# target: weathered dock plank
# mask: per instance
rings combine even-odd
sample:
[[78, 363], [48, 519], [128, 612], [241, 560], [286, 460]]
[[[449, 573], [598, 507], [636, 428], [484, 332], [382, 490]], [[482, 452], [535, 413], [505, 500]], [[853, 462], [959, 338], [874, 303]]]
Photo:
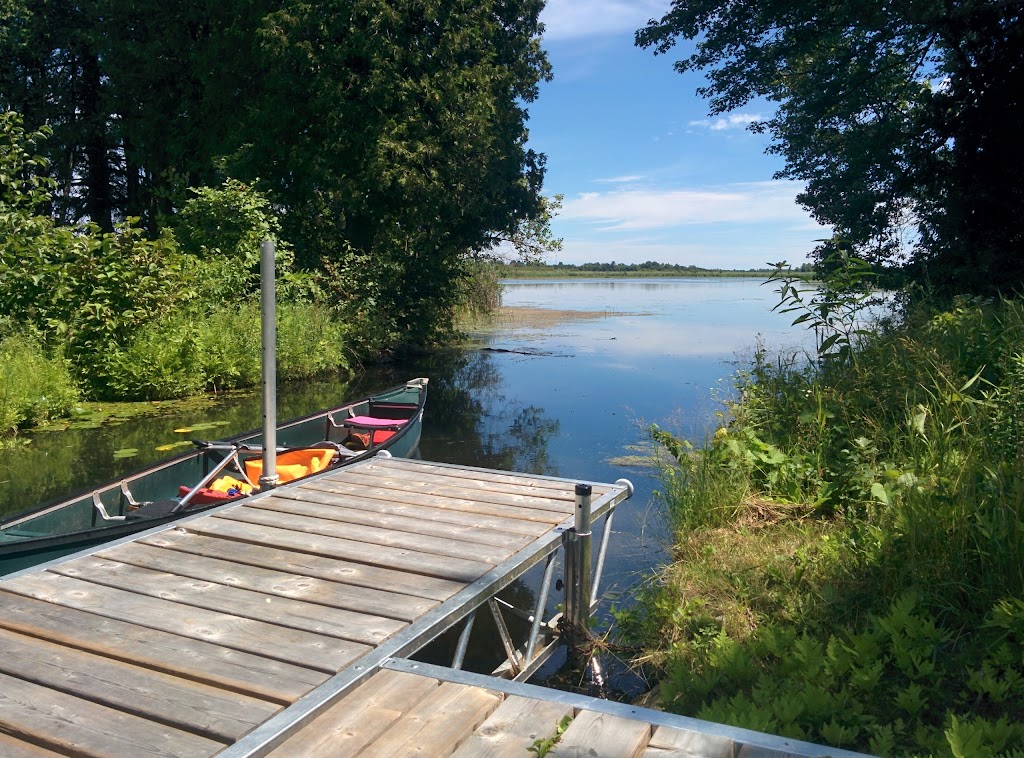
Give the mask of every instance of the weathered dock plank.
[[529, 754], [536, 741], [555, 737], [559, 725], [565, 717], [574, 715], [574, 709], [567, 704], [514, 696], [509, 696], [489, 717], [453, 754], [453, 758], [520, 758]]
[[0, 754], [6, 758], [55, 758], [61, 755], [52, 751], [10, 736], [0, 732]]
[[27, 742], [40, 744], [63, 754], [133, 758], [145, 756], [180, 758], [192, 756], [209, 756], [224, 747], [224, 743], [179, 730], [112, 708], [107, 707], [0, 673], [0, 722], [6, 732]]
[[575, 717], [559, 740], [557, 747], [557, 755], [569, 758], [583, 758], [593, 755], [594, 746], [600, 746], [601, 754], [626, 758], [635, 758], [640, 755], [649, 742], [651, 735], [651, 725], [645, 721], [583, 710]]
[[333, 754], [355, 756], [383, 734], [408, 711], [423, 699], [435, 696], [441, 683], [431, 678], [390, 671], [382, 671], [374, 676], [351, 695], [345, 698], [319, 716], [304, 729], [278, 747], [269, 755], [279, 758]]
[[[444, 538], [335, 521], [304, 514], [300, 505], [290, 513], [250, 506], [230, 510], [218, 517], [325, 536], [337, 537], [370, 545], [397, 548], [444, 558], [446, 563], [469, 561], [493, 566], [513, 553], [514, 549]], [[482, 573], [488, 569], [484, 566], [472, 567]]]
[[324, 606], [181, 575], [123, 563], [116, 560], [119, 548], [104, 554], [77, 559], [49, 569], [54, 573], [113, 588], [128, 587], [133, 592], [207, 610], [228, 612], [240, 617], [259, 620], [272, 616], [275, 624], [375, 646], [404, 627], [405, 623], [393, 619]]
[[280, 709], [279, 705], [117, 661], [0, 629], [0, 646], [5, 652], [0, 658], [0, 672], [30, 682], [205, 737], [227, 743], [234, 741]]
[[372, 648], [367, 645], [322, 636], [228, 613], [217, 612], [88, 582], [75, 578], [44, 571], [3, 581], [3, 589], [60, 605], [75, 608], [192, 638], [213, 641], [224, 646], [331, 673], [336, 672]]
[[[708, 722], [583, 695], [395, 657], [382, 663], [382, 669], [360, 687], [365, 687], [387, 673], [403, 673], [462, 688], [486, 691], [504, 698], [504, 702], [450, 753], [448, 744], [440, 744], [435, 751], [424, 755], [463, 757], [521, 755], [534, 746], [534, 740], [544, 740], [552, 756], [571, 756], [677, 758], [797, 758], [866, 758], [861, 754], [823, 745]], [[432, 715], [430, 708], [407, 709], [382, 737], [362, 751], [345, 755], [364, 756], [383, 754], [383, 746], [394, 747], [394, 735], [426, 732], [431, 728], [422, 726], [424, 716], [441, 724], [445, 717]], [[337, 704], [359, 702], [359, 688], [347, 692]], [[574, 717], [561, 734], [556, 731], [561, 719], [569, 713]], [[290, 739], [299, 739], [306, 726], [291, 735]], [[327, 756], [330, 752], [314, 751], [309, 756]]]
[[728, 737], [692, 730], [685, 730], [662, 725], [656, 728], [647, 748], [642, 755], [643, 758], [789, 758], [792, 753], [767, 747], [744, 744]]
[[296, 575], [313, 577], [344, 584], [369, 588], [387, 588], [389, 592], [435, 601], [445, 601], [463, 587], [465, 583], [425, 575], [395, 570], [266, 545], [254, 544], [245, 540], [241, 534], [238, 539], [230, 539], [228, 534], [221, 537], [199, 533], [193, 526], [190, 531], [180, 530], [166, 530], [160, 534], [140, 539], [139, 543], [163, 547], [188, 554], [219, 558], [245, 565], [281, 570]]
[[[507, 471], [502, 472], [491, 470], [410, 460], [395, 459], [391, 469], [405, 469], [410, 471], [436, 474], [454, 480], [467, 479], [480, 482], [480, 486], [492, 487], [499, 490], [508, 485], [529, 490], [536, 494], [541, 494], [563, 500], [575, 500], [573, 487], [565, 487], [565, 480], [557, 480], [545, 477]], [[604, 495], [614, 489], [609, 484], [593, 483], [592, 488], [594, 496]], [[371, 461], [370, 466], [381, 462]]]
[[493, 516], [445, 507], [425, 505], [414, 505], [393, 501], [342, 493], [333, 488], [329, 479], [311, 481], [307, 487], [281, 491], [275, 494], [282, 499], [318, 502], [344, 507], [347, 513], [357, 510], [367, 512], [367, 517], [374, 518], [374, 514], [395, 515], [413, 519], [420, 523], [429, 522], [450, 523], [469, 528], [478, 529], [488, 535], [519, 535], [527, 537], [538, 537], [550, 529], [547, 525], [529, 521]]
[[444, 682], [430, 698], [422, 699], [377, 739], [359, 753], [364, 758], [401, 758], [416, 756], [449, 756], [496, 709], [503, 699], [498, 692]]
[[347, 471], [343, 480], [352, 483], [363, 483], [403, 491], [437, 495], [442, 497], [459, 498], [562, 514], [563, 519], [574, 512], [574, 500], [571, 495], [566, 499], [557, 499], [528, 493], [506, 492], [475, 485], [477, 480], [461, 480], [453, 481], [441, 475], [421, 475], [414, 471], [394, 470], [390, 467], [384, 468], [365, 468]]
[[181, 553], [138, 542], [122, 545], [111, 551], [101, 551], [96, 555], [143, 568], [171, 573], [265, 594], [407, 622], [411, 622], [435, 605], [434, 601], [381, 590], [329, 581], [220, 559], [197, 556], [182, 561]]
[[[277, 497], [264, 498], [253, 502], [249, 507], [291, 514], [303, 515], [361, 527], [369, 527], [386, 530], [397, 535], [404, 533], [434, 537], [474, 545], [485, 545], [501, 548], [506, 555], [516, 551], [532, 541], [531, 537], [492, 530], [476, 524], [460, 524], [449, 521], [423, 520], [419, 518], [368, 511], [347, 507], [340, 496], [323, 493], [314, 493], [320, 497], [291, 498]], [[356, 539], [356, 531], [349, 534]], [[490, 551], [481, 551], [485, 556]]]
[[420, 491], [413, 487], [401, 489], [379, 487], [371, 477], [356, 482], [325, 477], [308, 483], [303, 487], [323, 491], [355, 495], [368, 499], [378, 499], [386, 502], [425, 506], [446, 507], [452, 510], [494, 516], [522, 521], [530, 521], [550, 525], [559, 524], [569, 515], [560, 511], [545, 510], [483, 501], [467, 497], [447, 496]]
[[285, 528], [268, 528], [268, 525], [227, 518], [212, 517], [189, 523], [189, 530], [197, 533], [257, 542], [261, 544], [290, 549], [381, 567], [428, 575], [465, 583], [473, 581], [492, 567], [487, 563], [450, 558], [382, 545], [377, 545]]
[[107, 658], [129, 662], [181, 677], [283, 704], [292, 702], [328, 678], [327, 673], [297, 666], [218, 645], [91, 613], [5, 592], [0, 592], [0, 627], [61, 644], [69, 648], [92, 652]]

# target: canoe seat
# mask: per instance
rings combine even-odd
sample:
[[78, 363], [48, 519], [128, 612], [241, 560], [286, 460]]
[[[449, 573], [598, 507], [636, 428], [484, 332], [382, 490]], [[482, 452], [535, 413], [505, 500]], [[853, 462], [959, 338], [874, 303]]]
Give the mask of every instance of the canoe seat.
[[395, 419], [383, 418], [361, 415], [346, 418], [341, 425], [351, 430], [351, 436], [358, 440], [364, 447], [369, 448], [382, 443], [398, 432], [404, 425], [408, 423], [408, 419]]
[[355, 427], [380, 428], [392, 428], [396, 430], [407, 423], [408, 419], [390, 419], [359, 415], [345, 419], [343, 424]]

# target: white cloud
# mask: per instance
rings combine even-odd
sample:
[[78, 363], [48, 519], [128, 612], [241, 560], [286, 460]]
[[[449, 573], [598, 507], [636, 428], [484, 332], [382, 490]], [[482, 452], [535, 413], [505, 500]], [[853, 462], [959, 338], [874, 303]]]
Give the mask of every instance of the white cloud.
[[687, 225], [724, 223], [739, 224], [762, 222], [785, 222], [793, 224], [806, 224], [808, 216], [795, 202], [795, 197], [802, 185], [797, 182], [772, 181], [734, 184], [721, 188], [706, 188], [659, 190], [625, 189], [603, 192], [588, 192], [564, 201], [559, 220], [574, 220], [594, 222], [606, 230], [655, 229]]
[[761, 113], [736, 113], [720, 117], [713, 120], [709, 119], [697, 120], [690, 121], [688, 125], [693, 126], [706, 128], [712, 131], [720, 131], [745, 128], [752, 123], [764, 119]]
[[546, 28], [544, 35], [546, 40], [567, 39], [603, 35], [627, 31], [631, 34], [644, 25], [652, 18], [661, 18], [669, 8], [670, 0], [549, 0], [541, 15], [541, 19]]

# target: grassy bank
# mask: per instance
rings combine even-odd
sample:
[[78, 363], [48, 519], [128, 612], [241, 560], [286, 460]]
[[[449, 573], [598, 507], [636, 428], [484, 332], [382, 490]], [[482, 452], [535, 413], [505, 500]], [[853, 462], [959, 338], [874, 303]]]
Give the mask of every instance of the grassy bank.
[[656, 430], [670, 463], [663, 472], [665, 503], [676, 531], [675, 562], [648, 583], [636, 608], [621, 614], [622, 632], [648, 648], [643, 662], [662, 675], [661, 693], [666, 710], [876, 754], [995, 755], [1024, 750], [1024, 329], [1024, 302], [964, 300], [947, 309], [920, 307], [851, 341], [850, 349], [823, 361], [758, 353], [737, 380], [740, 400], [728, 408], [728, 423], [701, 449]]

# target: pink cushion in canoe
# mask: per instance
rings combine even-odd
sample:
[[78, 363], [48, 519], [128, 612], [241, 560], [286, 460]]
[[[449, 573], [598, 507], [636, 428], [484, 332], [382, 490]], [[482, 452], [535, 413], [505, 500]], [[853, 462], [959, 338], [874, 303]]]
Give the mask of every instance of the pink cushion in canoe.
[[404, 419], [387, 419], [365, 416], [355, 416], [344, 420], [344, 423], [349, 423], [355, 425], [367, 427], [377, 427], [400, 426], [408, 422]]

